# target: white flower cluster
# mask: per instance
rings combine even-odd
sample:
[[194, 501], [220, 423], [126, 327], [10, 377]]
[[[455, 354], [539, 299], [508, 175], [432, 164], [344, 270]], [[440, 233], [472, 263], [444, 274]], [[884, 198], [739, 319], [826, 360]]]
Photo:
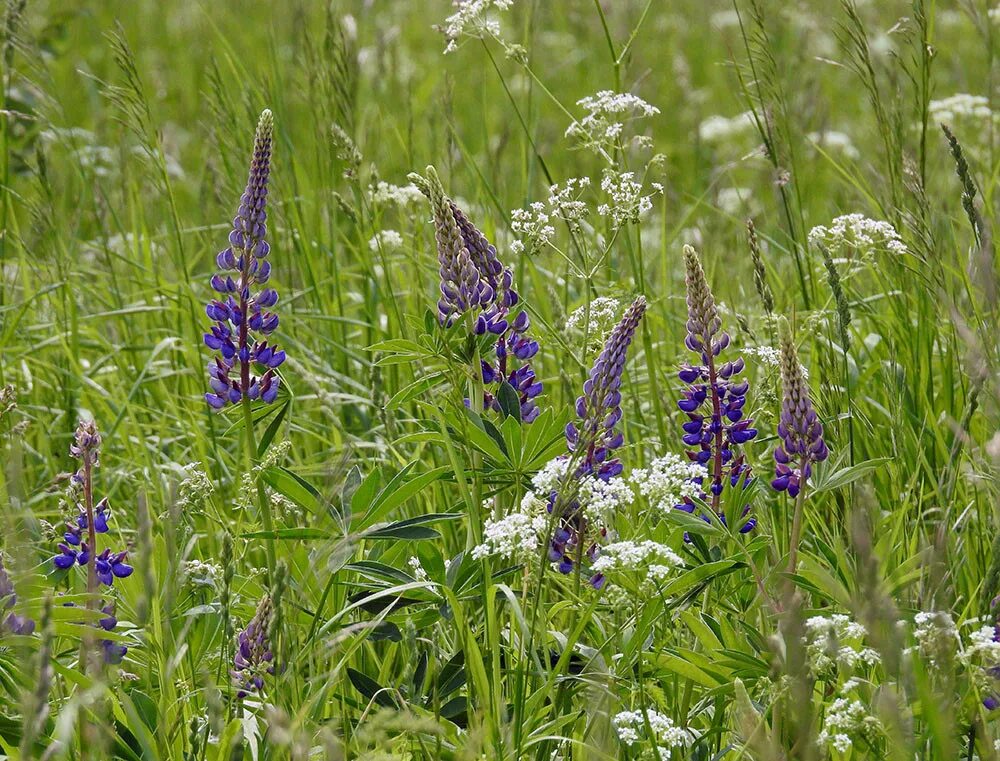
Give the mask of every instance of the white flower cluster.
[[990, 120], [995, 117], [986, 97], [973, 95], [965, 93], [960, 93], [938, 100], [931, 100], [928, 106], [930, 120], [935, 123], [945, 122], [950, 123], [962, 119], [973, 119]]
[[519, 238], [511, 246], [513, 252], [518, 255], [526, 250], [532, 254], [550, 242], [555, 233], [555, 228], [551, 223], [554, 218], [566, 220], [572, 224], [586, 216], [589, 210], [585, 202], [579, 199], [581, 195], [590, 185], [590, 179], [586, 177], [568, 179], [562, 186], [554, 184], [549, 187], [549, 195], [546, 202], [538, 201], [533, 203], [526, 209], [516, 209], [511, 212], [511, 229]]
[[404, 244], [403, 236], [396, 230], [387, 229], [377, 232], [369, 241], [369, 249], [373, 252], [383, 251], [389, 252], [401, 249]]
[[907, 254], [907, 249], [895, 228], [888, 222], [870, 219], [859, 213], [854, 213], [836, 217], [829, 227], [822, 226], [813, 227], [808, 236], [810, 243], [814, 245], [823, 245], [835, 252], [850, 248], [869, 254], [878, 251], [886, 251], [893, 254]]
[[863, 626], [842, 614], [834, 614], [830, 616], [815, 616], [806, 620], [805, 625], [806, 633], [804, 639], [811, 672], [815, 675], [827, 673], [841, 666], [849, 670], [861, 665], [870, 667], [880, 663], [879, 653], [861, 644], [866, 632]]
[[[643, 194], [643, 184], [636, 181], [634, 172], [621, 172], [605, 169], [600, 187], [608, 197], [610, 202], [598, 206], [598, 213], [611, 219], [614, 227], [620, 227], [629, 222], [638, 223], [641, 216], [652, 209], [652, 194]], [[651, 183], [651, 187], [655, 193], [663, 193], [663, 186], [658, 183]]]
[[183, 468], [185, 477], [178, 486], [178, 506], [183, 507], [188, 507], [200, 505], [214, 493], [214, 486], [204, 470], [197, 464], [190, 464]]
[[841, 697], [836, 699], [827, 707], [822, 730], [817, 738], [818, 744], [831, 747], [840, 753], [846, 753], [853, 745], [852, 735], [860, 734], [871, 740], [875, 740], [882, 730], [880, 722], [872, 715], [861, 701]]
[[812, 132], [807, 134], [807, 138], [816, 145], [826, 150], [836, 151], [848, 158], [856, 160], [860, 158], [860, 153], [853, 143], [849, 135], [840, 131], [829, 130], [821, 132]]
[[686, 497], [695, 497], [701, 489], [693, 480], [705, 477], [708, 471], [703, 464], [691, 462], [673, 453], [668, 453], [650, 462], [649, 469], [634, 469], [629, 476], [631, 482], [642, 496], [646, 498], [653, 509], [662, 513], [668, 513]]
[[[777, 349], [773, 347], [765, 345], [745, 347], [742, 351], [745, 354], [757, 358], [761, 364], [774, 368], [780, 368], [781, 358], [781, 352]], [[809, 376], [808, 368], [803, 365], [799, 365], [804, 378], [808, 380]]]
[[[657, 752], [655, 756], [651, 746], [644, 755], [651, 758], [658, 756], [663, 759], [670, 758], [671, 749], [684, 746], [689, 741], [689, 735], [685, 730], [677, 726], [671, 718], [654, 710], [644, 711], [624, 711], [615, 715], [612, 720], [616, 732], [621, 742], [630, 747], [645, 740], [657, 746]], [[647, 738], [647, 720], [653, 736]]]
[[729, 118], [719, 115], [714, 115], [703, 120], [699, 126], [698, 132], [701, 140], [707, 142], [724, 142], [734, 137], [748, 133], [756, 128], [756, 124], [754, 120], [752, 111], [748, 111]]
[[380, 180], [377, 185], [369, 187], [369, 198], [374, 205], [379, 206], [395, 205], [401, 207], [407, 207], [421, 202], [424, 197], [420, 190], [413, 184], [399, 186]]
[[214, 587], [218, 579], [222, 577], [222, 569], [219, 565], [195, 559], [182, 562], [182, 576], [184, 583], [197, 587]]
[[[546, 536], [548, 521], [544, 503], [536, 495], [529, 493], [522, 500], [519, 509], [499, 519], [489, 519], [485, 521], [483, 532], [483, 543], [475, 547], [472, 551], [473, 558], [480, 559], [493, 555], [520, 561], [530, 560], [537, 553]], [[490, 510], [491, 504], [485, 503], [484, 509]]]
[[1000, 641], [995, 641], [995, 626], [987, 625], [977, 629], [969, 635], [964, 653], [967, 659], [978, 658], [987, 663], [996, 664], [1000, 663]]
[[427, 581], [429, 577], [426, 571], [422, 565], [418, 557], [412, 555], [407, 562], [411, 570], [411, 574], [416, 581]]
[[494, 11], [507, 11], [513, 4], [513, 0], [454, 0], [455, 12], [446, 19], [442, 30], [447, 40], [445, 55], [457, 50], [459, 38], [470, 37], [480, 38], [487, 37], [500, 38], [500, 25]]
[[567, 482], [566, 473], [570, 460], [564, 456], [550, 460], [532, 479], [532, 483], [536, 490], [537, 499], [547, 499], [550, 494], [559, 490], [565, 484], [576, 489], [575, 497], [586, 517], [592, 521], [607, 526], [615, 512], [630, 504], [635, 496], [624, 478], [616, 477], [604, 481], [593, 476], [579, 476]]
[[512, 253], [519, 254], [526, 250], [530, 253], [534, 253], [550, 242], [555, 233], [555, 228], [551, 223], [547, 206], [542, 202], [538, 201], [531, 203], [528, 209], [516, 209], [511, 212], [511, 229], [518, 238], [511, 245]]
[[581, 119], [571, 122], [564, 135], [573, 139], [585, 146], [602, 151], [615, 144], [624, 133], [625, 122], [640, 118], [653, 116], [660, 113], [659, 109], [635, 95], [604, 90], [580, 100], [576, 103], [588, 111]]
[[589, 305], [589, 315], [587, 304], [579, 307], [570, 314], [565, 324], [565, 330], [569, 333], [587, 335], [588, 346], [585, 348], [589, 351], [603, 345], [606, 336], [614, 326], [620, 309], [620, 303], [617, 299], [610, 297], [599, 297], [592, 300]]
[[632, 541], [619, 541], [600, 547], [600, 554], [591, 566], [593, 573], [634, 572], [641, 571], [645, 573], [645, 581], [650, 583], [661, 582], [683, 565], [683, 561], [675, 551], [665, 545], [649, 540], [636, 542]]
[[921, 611], [915, 615], [913, 632], [916, 643], [915, 647], [907, 649], [907, 653], [918, 653], [932, 665], [937, 664], [939, 660], [949, 657], [954, 654], [960, 641], [958, 630], [950, 614], [944, 611]]

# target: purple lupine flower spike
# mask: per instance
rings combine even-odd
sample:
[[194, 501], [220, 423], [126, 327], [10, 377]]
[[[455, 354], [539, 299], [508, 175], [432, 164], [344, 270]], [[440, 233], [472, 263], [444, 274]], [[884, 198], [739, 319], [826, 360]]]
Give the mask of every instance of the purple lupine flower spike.
[[580, 474], [593, 474], [604, 481], [619, 474], [623, 468], [617, 459], [609, 459], [609, 455], [623, 443], [623, 435], [616, 428], [622, 416], [620, 385], [628, 348], [646, 308], [645, 297], [638, 296], [608, 337], [601, 353], [596, 360], [584, 385], [583, 394], [576, 400], [577, 423], [569, 423], [565, 431], [570, 451], [576, 451], [579, 446], [585, 447]]
[[211, 286], [218, 295], [206, 307], [206, 315], [215, 322], [204, 338], [206, 345], [219, 353], [208, 365], [210, 392], [205, 395], [208, 404], [217, 409], [249, 399], [271, 403], [277, 398], [279, 379], [275, 371], [285, 359], [285, 352], [267, 342], [279, 323], [277, 315], [269, 311], [279, 301], [275, 289], [263, 287], [270, 278], [269, 245], [266, 241], [266, 205], [272, 145], [273, 121], [270, 110], [264, 110], [258, 123], [248, 180], [229, 237], [229, 246], [217, 255], [217, 264], [221, 272], [212, 277]]
[[777, 431], [782, 442], [775, 448], [774, 457], [776, 462], [775, 477], [771, 486], [778, 491], [787, 491], [790, 496], [797, 496], [811, 474], [811, 464], [827, 459], [829, 452], [824, 439], [822, 424], [813, 408], [808, 386], [798, 359], [797, 351], [791, 331], [785, 322], [782, 332], [781, 349], [781, 369], [783, 392], [782, 410]]
[[268, 641], [268, 633], [272, 610], [270, 597], [266, 594], [261, 600], [253, 617], [245, 629], [238, 634], [236, 652], [234, 658], [234, 667], [231, 673], [238, 686], [237, 698], [242, 699], [253, 691], [260, 691], [264, 686], [264, 674], [274, 674], [274, 657]]
[[[611, 454], [624, 443], [623, 434], [616, 428], [622, 417], [620, 387], [628, 348], [646, 309], [645, 297], [638, 296], [609, 335], [584, 384], [584, 392], [576, 401], [577, 422], [568, 424], [566, 428], [567, 446], [570, 452], [581, 453], [574, 475], [578, 478], [588, 476], [607, 482], [622, 472], [622, 463]], [[575, 497], [562, 505], [549, 547], [549, 557], [561, 573], [568, 574], [574, 569], [574, 555], [587, 539], [588, 521]], [[592, 562], [599, 552], [596, 539], [606, 536], [606, 528], [602, 527], [584, 555]], [[555, 511], [560, 496], [554, 492], [549, 496], [548, 511]], [[590, 582], [596, 588], [603, 586], [604, 577], [597, 573]]]
[[516, 391], [519, 400], [521, 421], [531, 423], [541, 413], [536, 401], [543, 389], [529, 361], [538, 352], [539, 346], [527, 333], [531, 324], [526, 311], [513, 311], [521, 299], [513, 285], [513, 273], [499, 261], [496, 249], [453, 200], [447, 196], [434, 167], [427, 166], [426, 177], [413, 173], [408, 178], [429, 198], [433, 210], [440, 279], [440, 294], [437, 307], [439, 323], [450, 328], [462, 314], [469, 312], [474, 315], [473, 332], [477, 335], [496, 335], [496, 361], [482, 360], [482, 377], [484, 384], [484, 408], [501, 411], [498, 395], [501, 384], [507, 383]]
[[[687, 385], [677, 405], [688, 419], [682, 426], [684, 433], [681, 440], [691, 448], [686, 453], [690, 460], [707, 466], [708, 494], [701, 493], [700, 498], [710, 502], [721, 520], [725, 520], [719, 509], [724, 486], [748, 485], [751, 479], [751, 470], [740, 450], [741, 446], [756, 437], [758, 431], [752, 427], [753, 420], [745, 415], [746, 395], [750, 384], [736, 379], [746, 366], [742, 358], [720, 363], [718, 358], [730, 343], [730, 336], [723, 330], [715, 300], [697, 254], [691, 246], [684, 246], [684, 255], [688, 313], [685, 342], [686, 347], [699, 355], [700, 364], [683, 364], [678, 374], [679, 379]], [[690, 513], [695, 511], [695, 502], [686, 498], [677, 508]], [[747, 533], [756, 526], [756, 520], [750, 517], [740, 528], [741, 533]], [[743, 509], [743, 517], [749, 513], [749, 505]]]

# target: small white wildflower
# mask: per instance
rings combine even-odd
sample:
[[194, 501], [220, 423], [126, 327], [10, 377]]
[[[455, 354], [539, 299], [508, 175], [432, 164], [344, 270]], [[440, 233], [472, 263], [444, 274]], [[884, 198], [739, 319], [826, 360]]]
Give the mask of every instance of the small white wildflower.
[[815, 675], [821, 675], [829, 672], [839, 666], [851, 670], [860, 664], [871, 667], [880, 663], [880, 655], [874, 649], [861, 647], [866, 632], [863, 626], [842, 614], [834, 614], [829, 616], [815, 616], [806, 620], [804, 641], [811, 672]]
[[411, 575], [418, 581], [428, 581], [428, 575], [417, 556], [410, 556], [408, 563], [411, 569]]
[[825, 246], [833, 252], [839, 253], [845, 249], [853, 249], [865, 254], [881, 251], [902, 255], [907, 253], [907, 249], [895, 228], [888, 222], [870, 219], [859, 213], [837, 216], [829, 227], [817, 226], [812, 228], [808, 237], [811, 244]]
[[698, 130], [700, 139], [706, 142], [723, 142], [737, 136], [745, 134], [755, 129], [756, 125], [752, 111], [747, 111], [730, 118], [718, 115], [711, 116], [702, 121]]
[[[612, 722], [620, 741], [630, 747], [643, 741], [656, 746], [662, 759], [668, 757], [672, 748], [681, 747], [687, 744], [691, 738], [686, 730], [680, 727], [669, 717], [656, 711], [647, 709], [646, 711], [621, 711], [612, 718]], [[647, 720], [649, 729], [652, 733], [652, 737], [647, 737]]]
[[821, 132], [812, 132], [807, 134], [807, 138], [816, 145], [826, 150], [830, 150], [838, 152], [848, 158], [856, 160], [860, 158], [860, 153], [853, 143], [849, 135], [843, 132], [834, 130], [828, 130]]
[[[524, 497], [518, 510], [498, 519], [488, 519], [485, 523], [483, 531], [483, 543], [474, 548], [472, 552], [473, 558], [478, 559], [493, 555], [513, 560], [528, 560], [537, 555], [540, 547], [545, 538], [548, 524], [548, 520], [545, 510], [546, 505], [536, 495], [529, 493]], [[488, 503], [484, 506], [489, 509]]]
[[964, 119], [991, 120], [995, 117], [986, 97], [962, 93], [956, 94], [939, 100], [931, 100], [928, 106], [930, 120], [936, 123], [942, 122], [949, 123]]
[[222, 568], [215, 564], [195, 559], [184, 561], [182, 565], [182, 577], [185, 583], [195, 586], [210, 587], [214, 587], [217, 581], [222, 575]]
[[214, 493], [214, 486], [203, 469], [198, 464], [191, 464], [184, 467], [185, 477], [178, 486], [178, 506], [187, 507], [200, 505]]
[[[644, 194], [642, 184], [636, 181], [634, 172], [617, 172], [606, 168], [601, 183], [601, 188], [608, 197], [610, 202], [598, 206], [598, 213], [611, 219], [614, 227], [620, 227], [627, 223], [638, 223], [640, 217], [652, 209], [652, 194]], [[662, 191], [662, 185], [659, 189], [653, 187], [654, 193]]]
[[543, 202], [534, 202], [526, 209], [516, 209], [511, 212], [511, 230], [518, 238], [519, 247], [515, 254], [526, 250], [530, 253], [534, 253], [550, 242], [555, 233], [555, 229], [551, 222], [548, 209]]
[[643, 571], [647, 582], [661, 582], [684, 564], [675, 551], [665, 545], [650, 540], [638, 541], [620, 541], [600, 547], [600, 554], [593, 563], [591, 569], [596, 574], [602, 574]]
[[830, 746], [840, 753], [844, 753], [851, 748], [853, 742], [852, 735], [861, 735], [871, 741], [875, 740], [882, 731], [880, 722], [868, 710], [861, 701], [838, 698], [827, 707], [822, 730], [817, 738], [818, 744]]
[[[744, 354], [757, 358], [762, 364], [775, 369], [780, 368], [781, 356], [780, 351], [771, 346], [763, 345], [746, 347], [742, 350]], [[800, 365], [800, 369], [805, 379], [809, 379], [809, 371], [804, 365]]]
[[667, 513], [671, 511], [686, 498], [694, 497], [701, 491], [697, 480], [707, 476], [707, 471], [704, 465], [688, 461], [673, 453], [668, 453], [650, 462], [649, 469], [634, 469], [628, 479], [648, 501], [651, 507], [658, 512]]
[[931, 664], [936, 664], [954, 654], [960, 642], [960, 636], [951, 614], [945, 611], [921, 611], [915, 615], [913, 632], [916, 645], [914, 649]]
[[584, 514], [591, 520], [604, 525], [609, 524], [615, 512], [631, 503], [634, 495], [627, 483], [621, 477], [613, 477], [606, 481], [590, 475], [578, 476], [567, 482], [566, 472], [570, 462], [565, 456], [550, 460], [532, 479], [532, 483], [538, 495], [545, 497], [560, 490], [564, 483], [575, 489], [575, 498]]
[[636, 119], [653, 116], [660, 113], [659, 109], [635, 95], [604, 90], [580, 100], [576, 103], [588, 111], [581, 119], [571, 122], [564, 135], [575, 140], [583, 146], [603, 152], [612, 147], [622, 136], [626, 122]]
[[585, 202], [580, 200], [580, 195], [591, 185], [589, 176], [579, 178], [571, 178], [561, 185], [555, 183], [549, 187], [548, 205], [552, 213], [567, 221], [578, 221], [587, 215], [589, 210]]
[[587, 339], [586, 351], [590, 352], [603, 346], [604, 340], [616, 323], [620, 308], [620, 303], [617, 299], [610, 297], [599, 297], [590, 301], [588, 314], [588, 305], [583, 305], [572, 312], [565, 323], [565, 330], [569, 333], [586, 335]]
[[420, 203], [424, 197], [420, 190], [413, 184], [399, 186], [383, 181], [379, 181], [376, 186], [369, 186], [369, 198], [374, 205], [380, 206], [395, 205], [401, 207], [406, 207]]
[[377, 232], [369, 241], [369, 249], [374, 252], [382, 251], [389, 252], [403, 248], [404, 242], [403, 237], [398, 231], [387, 229]]
[[491, 37], [499, 40], [501, 31], [500, 24], [495, 12], [508, 10], [513, 4], [513, 0], [454, 0], [455, 12], [446, 19], [442, 30], [448, 43], [444, 52], [448, 54], [457, 50], [458, 42], [462, 37], [482, 38]]

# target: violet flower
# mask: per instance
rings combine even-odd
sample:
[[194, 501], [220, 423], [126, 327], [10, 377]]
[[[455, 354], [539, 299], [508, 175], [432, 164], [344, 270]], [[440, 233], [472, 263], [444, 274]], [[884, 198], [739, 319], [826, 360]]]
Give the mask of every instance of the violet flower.
[[513, 273], [500, 262], [496, 249], [446, 193], [433, 166], [427, 166], [426, 177], [411, 173], [408, 178], [429, 198], [433, 210], [440, 276], [440, 295], [437, 306], [439, 322], [448, 328], [462, 315], [470, 312], [474, 317], [472, 330], [477, 335], [496, 336], [495, 359], [482, 359], [482, 378], [484, 385], [484, 408], [501, 411], [498, 397], [500, 385], [507, 382], [518, 394], [521, 421], [531, 423], [540, 413], [536, 400], [543, 388], [529, 361], [539, 351], [538, 343], [527, 335], [530, 324], [527, 312], [513, 310], [521, 299], [513, 286]]
[[271, 266], [267, 258], [270, 250], [266, 239], [266, 204], [272, 144], [273, 122], [271, 112], [265, 109], [258, 122], [248, 180], [229, 237], [229, 246], [217, 255], [216, 262], [222, 272], [211, 277], [211, 286], [220, 295], [206, 306], [206, 313], [215, 323], [204, 337], [206, 345], [219, 353], [208, 365], [211, 391], [204, 396], [208, 404], [217, 409], [249, 399], [271, 403], [277, 398], [279, 379], [275, 371], [285, 359], [285, 352], [267, 341], [278, 325], [278, 316], [268, 310], [277, 304], [278, 294], [273, 288], [259, 288], [269, 281]]
[[237, 648], [234, 658], [234, 667], [231, 673], [238, 686], [237, 699], [245, 698], [250, 692], [263, 690], [264, 684], [264, 674], [274, 674], [274, 656], [268, 641], [268, 631], [270, 624], [272, 609], [270, 596], [265, 595], [261, 600], [253, 617], [245, 629], [237, 635]]
[[776, 462], [775, 477], [771, 484], [776, 491], [787, 491], [791, 497], [797, 496], [811, 474], [811, 464], [827, 459], [829, 452], [823, 437], [823, 427], [812, 405], [808, 386], [799, 363], [795, 343], [790, 331], [785, 324], [782, 334], [781, 370], [783, 391], [782, 411], [777, 431], [782, 442], [775, 448], [774, 457]]
[[[576, 401], [577, 421], [566, 425], [567, 448], [575, 457], [568, 458], [577, 464], [572, 479], [590, 477], [606, 483], [623, 471], [621, 461], [611, 455], [624, 443], [623, 434], [616, 428], [622, 417], [620, 387], [628, 348], [646, 309], [645, 297], [638, 296], [609, 335], [584, 384], [583, 393]], [[561, 573], [568, 574], [575, 568], [574, 554], [579, 556], [590, 526], [576, 496], [561, 504], [559, 493], [553, 492], [548, 499], [548, 512], [560, 510], [549, 548], [549, 558]], [[606, 527], [598, 527], [597, 534], [583, 553], [591, 563], [599, 554], [598, 539], [606, 535]], [[591, 579], [591, 584], [598, 589], [604, 584], [604, 575], [598, 574]]]

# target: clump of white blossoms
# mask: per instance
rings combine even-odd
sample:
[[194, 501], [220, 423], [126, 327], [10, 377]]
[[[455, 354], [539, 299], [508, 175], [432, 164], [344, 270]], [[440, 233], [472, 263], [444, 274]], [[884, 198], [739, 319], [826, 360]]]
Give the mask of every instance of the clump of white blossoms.
[[841, 614], [834, 614], [829, 616], [815, 616], [806, 620], [804, 641], [811, 673], [816, 677], [831, 676], [840, 666], [850, 671], [860, 665], [868, 667], [876, 665], [880, 662], [880, 656], [876, 651], [863, 645], [866, 630], [862, 625]]
[[907, 253], [907, 249], [895, 228], [888, 222], [868, 218], [859, 213], [837, 216], [829, 227], [823, 226], [813, 227], [808, 236], [810, 243], [815, 246], [823, 245], [833, 253], [840, 253], [846, 250], [854, 250], [862, 254], [871, 254], [882, 251], [900, 255]]
[[182, 469], [186, 477], [179, 483], [177, 491], [177, 505], [181, 508], [198, 506], [205, 502], [214, 492], [214, 484], [203, 469], [197, 464], [189, 464]]
[[399, 186], [380, 180], [376, 185], [369, 187], [369, 199], [375, 206], [386, 206], [393, 205], [405, 208], [422, 202], [424, 197], [421, 191], [413, 184]]
[[411, 569], [411, 574], [416, 581], [428, 581], [428, 575], [417, 556], [411, 556], [407, 562]]
[[398, 231], [387, 229], [377, 232], [369, 241], [369, 249], [374, 252], [383, 251], [393, 251], [401, 249], [404, 245], [404, 241], [402, 235]]
[[615, 512], [632, 503], [634, 495], [626, 480], [616, 475], [606, 481], [591, 475], [577, 476], [571, 479], [567, 479], [567, 470], [572, 461], [566, 457], [560, 457], [552, 460], [540, 471], [536, 474], [532, 481], [539, 499], [547, 499], [550, 494], [566, 488], [575, 489], [573, 495], [585, 517], [591, 522], [609, 528]]
[[580, 119], [572, 122], [565, 132], [565, 136], [574, 140], [583, 147], [589, 148], [603, 154], [608, 152], [623, 136], [627, 122], [660, 114], [659, 109], [637, 96], [630, 93], [617, 93], [609, 90], [605, 90], [579, 100], [576, 104], [587, 110], [587, 114]]
[[604, 339], [616, 323], [620, 308], [620, 302], [612, 297], [598, 297], [590, 301], [588, 310], [588, 305], [583, 305], [574, 310], [569, 316], [565, 324], [565, 329], [567, 333], [587, 336], [587, 352], [603, 346]]
[[[642, 751], [641, 758], [657, 758], [666, 759], [670, 757], [672, 748], [683, 747], [691, 739], [687, 731], [677, 725], [670, 717], [653, 710], [644, 711], [623, 711], [613, 717], [612, 722], [619, 739], [623, 744], [629, 747], [639, 744], [646, 744], [650, 746]], [[647, 719], [652, 736], [647, 735]]]
[[834, 130], [829, 130], [821, 132], [812, 132], [807, 134], [807, 139], [824, 150], [838, 152], [848, 158], [856, 160], [860, 158], [860, 153], [853, 143], [849, 135], [843, 132]]
[[955, 654], [960, 641], [958, 630], [950, 614], [945, 611], [922, 611], [915, 614], [913, 633], [916, 645], [912, 648], [908, 648], [906, 652], [910, 654], [917, 653], [931, 665], [938, 666], [949, 659]]
[[575, 227], [589, 212], [589, 207], [580, 197], [591, 184], [589, 177], [569, 178], [563, 185], [555, 184], [550, 186], [547, 201], [537, 201], [529, 205], [528, 209], [516, 209], [511, 212], [511, 230], [519, 238], [511, 244], [511, 249], [516, 255], [526, 251], [530, 254], [534, 253], [550, 242], [556, 231], [551, 221], [561, 219]]
[[535, 253], [550, 242], [555, 233], [555, 229], [550, 220], [549, 210], [545, 203], [538, 201], [531, 204], [528, 209], [516, 209], [511, 212], [511, 231], [519, 237], [511, 244], [511, 249], [514, 254], [519, 254], [526, 251], [530, 254]]
[[[776, 369], [780, 368], [781, 358], [781, 352], [777, 349], [773, 347], [764, 345], [758, 346], [751, 346], [743, 348], [743, 354], [747, 356], [755, 357], [761, 364]], [[804, 378], [808, 380], [809, 376], [808, 368], [801, 364], [800, 369]]]
[[691, 462], [673, 453], [668, 453], [651, 461], [648, 469], [633, 469], [628, 479], [642, 496], [647, 499], [651, 508], [657, 512], [668, 514], [687, 497], [692, 498], [696, 497], [702, 489], [695, 480], [703, 478], [707, 475], [707, 468], [702, 464]]
[[995, 117], [986, 97], [963, 93], [959, 93], [942, 99], [931, 100], [928, 106], [930, 121], [937, 123], [943, 122], [950, 123], [964, 119], [991, 120]]
[[620, 227], [628, 223], [638, 223], [641, 216], [653, 208], [652, 198], [654, 194], [663, 192], [663, 186], [658, 183], [651, 183], [650, 187], [655, 192], [647, 195], [641, 182], [636, 181], [634, 172], [620, 172], [605, 168], [601, 183], [601, 188], [608, 198], [608, 202], [598, 206], [598, 214], [610, 218], [614, 227]]
[[726, 117], [719, 115], [710, 116], [701, 122], [698, 129], [698, 133], [701, 140], [707, 142], [725, 142], [735, 137], [744, 135], [756, 129], [756, 124], [752, 111], [747, 111], [732, 117]]
[[882, 726], [861, 701], [842, 697], [836, 699], [827, 707], [822, 729], [817, 738], [817, 743], [822, 746], [828, 746], [840, 753], [846, 753], [852, 746], [855, 737], [861, 736], [874, 744], [882, 734]]
[[447, 42], [444, 52], [448, 54], [457, 50], [459, 40], [464, 37], [477, 38], [492, 38], [500, 40], [501, 30], [497, 13], [508, 10], [513, 4], [513, 0], [454, 0], [455, 12], [447, 18], [441, 30], [444, 34]]
[[[490, 556], [497, 556], [520, 562], [528, 561], [537, 556], [546, 536], [549, 521], [546, 511], [546, 503], [533, 493], [528, 493], [522, 500], [518, 509], [498, 519], [487, 519], [484, 524], [483, 533], [483, 542], [472, 550], [473, 559], [481, 559]], [[487, 501], [483, 509], [491, 509], [492, 505]]]
[[663, 581], [684, 564], [681, 557], [671, 548], [651, 540], [642, 541], [619, 541], [600, 547], [600, 554], [591, 566], [592, 573], [605, 576], [622, 573], [632, 574], [643, 573], [643, 584], [653, 584]]

